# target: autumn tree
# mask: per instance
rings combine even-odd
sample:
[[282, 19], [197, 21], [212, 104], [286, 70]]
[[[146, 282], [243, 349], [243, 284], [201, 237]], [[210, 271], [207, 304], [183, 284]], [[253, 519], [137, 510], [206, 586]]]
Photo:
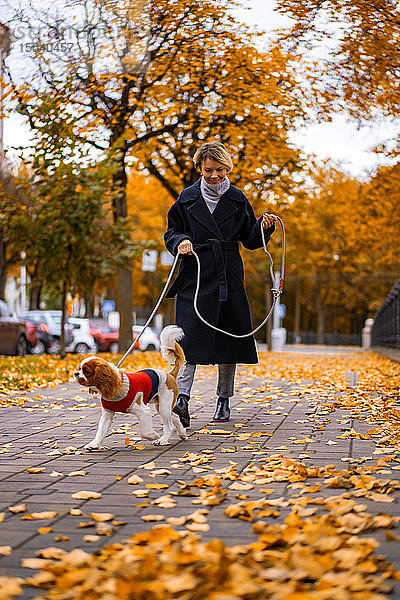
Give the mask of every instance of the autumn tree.
[[[298, 155], [287, 143], [286, 132], [303, 114], [301, 86], [297, 85], [287, 59], [277, 51], [262, 54], [254, 49], [255, 37], [230, 15], [235, 0], [206, 0], [200, 3], [195, 0], [157, 0], [148, 4], [126, 0], [116, 4], [98, 0], [65, 0], [62, 16], [47, 13], [33, 14], [25, 10], [16, 11], [14, 21], [39, 42], [33, 45], [35, 51], [23, 58], [32, 58], [32, 77], [23, 81], [11, 76], [14, 98], [18, 99], [18, 110], [28, 118], [32, 128], [40, 128], [37, 110], [48, 95], [60, 98], [65, 111], [76, 116], [74, 135], [84, 145], [89, 145], [97, 152], [109, 152], [112, 147], [119, 166], [113, 178], [122, 191], [113, 204], [114, 218], [127, 216], [126, 189], [129, 165], [145, 165], [152, 174], [169, 182], [174, 193], [194, 175], [187, 172], [191, 150], [198, 142], [215, 135], [237, 148], [237, 159], [243, 166], [250, 165], [253, 176], [256, 162], [260, 180], [288, 172]], [[118, 309], [121, 313], [121, 335], [129, 336], [132, 304], [130, 264], [126, 263], [119, 271]], [[170, 165], [167, 176], [165, 162]], [[257, 160], [261, 148], [261, 161]]]
[[[340, 331], [344, 333], [359, 333], [365, 318], [372, 315], [377, 308], [396, 278], [395, 254], [390, 255], [388, 249], [399, 247], [394, 234], [395, 226], [391, 229], [388, 216], [376, 219], [377, 210], [381, 214], [378, 200], [371, 202], [371, 194], [377, 194], [370, 182], [362, 182], [350, 176], [328, 161], [323, 164], [311, 163], [309, 173], [291, 201], [281, 205], [281, 212], [290, 236], [290, 243], [287, 250], [287, 279], [285, 300], [291, 309], [288, 321], [294, 331], [315, 330], [322, 341], [324, 332]], [[389, 201], [381, 201], [382, 206], [394, 205], [396, 194]], [[379, 255], [379, 248], [386, 250]], [[293, 320], [297, 314], [297, 322]]]
[[375, 116], [378, 112], [386, 116], [398, 117], [400, 109], [400, 94], [399, 81], [400, 59], [398, 48], [398, 42], [400, 31], [400, 16], [398, 3], [393, 0], [360, 0], [356, 2], [350, 0], [278, 0], [277, 9], [294, 20], [294, 24], [282, 39], [289, 48], [302, 54], [309, 53], [318, 66], [321, 77], [320, 81], [329, 105], [347, 109], [355, 117]]
[[[37, 278], [45, 284], [46, 289], [58, 292], [61, 296], [61, 308], [63, 312], [63, 326], [65, 322], [66, 300], [68, 294], [86, 297], [90, 294], [97, 283], [106, 281], [114, 276], [116, 267], [124, 260], [132, 257], [133, 249], [129, 236], [129, 228], [121, 218], [115, 224], [110, 223], [108, 206], [112, 198], [112, 189], [109, 183], [113, 168], [106, 164], [96, 164], [77, 168], [74, 164], [63, 161], [52, 167], [40, 160], [33, 170], [35, 181], [32, 191], [34, 198], [34, 210], [26, 215], [31, 220], [30, 235], [26, 242], [27, 262], [33, 261], [38, 265]], [[63, 352], [63, 337], [64, 329], [62, 325], [61, 352]]]
[[365, 215], [368, 223], [364, 233], [372, 257], [378, 271], [382, 270], [385, 266], [398, 274], [400, 262], [400, 164], [381, 166], [375, 175], [363, 185], [363, 193], [361, 199], [360, 212]]
[[[61, 295], [62, 321], [64, 325], [67, 294], [88, 296], [99, 282], [104, 282], [114, 277], [116, 268], [133, 257], [134, 248], [130, 238], [131, 226], [122, 216], [112, 221], [111, 208], [121, 189], [115, 186], [113, 178], [117, 166], [107, 157], [99, 162], [84, 153], [74, 133], [75, 116], [64, 111], [59, 97], [50, 95], [40, 106], [40, 132], [33, 141], [29, 156], [25, 161], [25, 172], [15, 179], [16, 192], [14, 196], [4, 189], [2, 198], [7, 203], [9, 218], [7, 223], [10, 239], [24, 249], [27, 266], [35, 265], [31, 274], [33, 287], [39, 282], [48, 289]], [[64, 352], [64, 326], [61, 332], [61, 347]], [[26, 202], [18, 202], [18, 198], [29, 198]]]
[[[222, 47], [217, 53], [211, 48], [205, 50], [193, 65], [189, 54], [177, 65], [180, 70], [174, 76], [179, 83], [176, 87], [175, 98], [189, 112], [187, 121], [181, 124], [176, 132], [166, 132], [160, 138], [152, 139], [140, 146], [136, 154], [138, 161], [176, 199], [182, 189], [194, 183], [200, 176], [194, 166], [192, 158], [197, 148], [205, 142], [220, 138], [232, 154], [235, 167], [229, 177], [233, 184], [241, 186], [253, 200], [283, 181], [289, 182], [293, 171], [299, 168], [301, 161], [298, 149], [289, 144], [289, 132], [306, 118], [306, 105], [311, 101], [299, 86], [297, 76], [301, 69], [299, 63], [290, 56], [284, 55], [275, 47], [263, 52], [250, 45], [242, 45], [234, 48]], [[155, 110], [146, 110], [143, 115], [146, 126], [150, 129]]]

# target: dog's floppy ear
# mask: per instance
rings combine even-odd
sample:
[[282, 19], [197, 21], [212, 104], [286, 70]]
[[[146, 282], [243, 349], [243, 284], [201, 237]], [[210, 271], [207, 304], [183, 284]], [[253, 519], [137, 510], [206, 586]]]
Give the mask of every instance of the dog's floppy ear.
[[120, 391], [121, 385], [121, 380], [118, 372], [106, 363], [100, 363], [95, 366], [94, 380], [94, 384], [101, 393], [103, 397], [107, 398], [111, 398], [115, 396]]

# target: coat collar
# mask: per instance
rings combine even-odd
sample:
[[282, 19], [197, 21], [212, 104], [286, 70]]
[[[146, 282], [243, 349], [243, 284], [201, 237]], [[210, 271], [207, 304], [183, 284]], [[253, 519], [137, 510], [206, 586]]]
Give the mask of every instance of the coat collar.
[[234, 202], [245, 202], [245, 195], [231, 184], [229, 189], [221, 198], [213, 214], [209, 210], [204, 200], [201, 195], [200, 188], [200, 180], [199, 180], [184, 190], [178, 199], [179, 202], [188, 205], [188, 210], [190, 214], [219, 239], [224, 238], [218, 225], [238, 213]]

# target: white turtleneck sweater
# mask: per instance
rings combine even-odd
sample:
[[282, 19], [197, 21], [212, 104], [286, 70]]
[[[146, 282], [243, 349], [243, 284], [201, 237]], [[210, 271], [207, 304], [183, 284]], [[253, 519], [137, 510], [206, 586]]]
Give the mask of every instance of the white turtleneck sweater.
[[202, 176], [200, 186], [201, 192], [206, 204], [212, 214], [216, 207], [221, 196], [229, 189], [230, 183], [228, 177], [225, 177], [223, 181], [217, 184], [208, 184]]

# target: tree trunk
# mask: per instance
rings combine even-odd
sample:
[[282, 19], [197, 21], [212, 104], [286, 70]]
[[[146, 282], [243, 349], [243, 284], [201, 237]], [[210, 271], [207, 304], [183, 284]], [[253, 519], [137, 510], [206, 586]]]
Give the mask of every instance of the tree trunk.
[[38, 276], [39, 268], [39, 264], [37, 260], [34, 266], [33, 272], [29, 273], [31, 282], [29, 288], [30, 288], [29, 307], [30, 310], [36, 310], [40, 308], [40, 304], [41, 294], [43, 288], [43, 284], [40, 281]]
[[120, 314], [119, 345], [120, 352], [125, 353], [132, 343], [132, 312], [133, 308], [132, 301], [132, 272], [131, 268], [124, 269], [120, 267], [117, 273], [117, 310]]
[[[117, 289], [116, 308], [120, 316], [119, 339], [119, 347], [121, 352], [125, 352], [132, 343], [132, 311], [133, 307], [132, 288], [132, 264], [128, 261], [123, 267], [119, 267], [117, 273]], [[113, 213], [114, 221], [121, 217], [127, 217], [127, 207], [126, 196], [127, 176], [125, 162], [126, 142], [121, 151], [120, 165], [118, 170], [114, 175], [114, 183], [119, 191], [118, 197], [113, 202]]]
[[66, 356], [65, 334], [66, 314], [67, 295], [68, 289], [68, 284], [67, 279], [64, 279], [62, 293], [62, 301], [61, 299], [62, 304], [61, 308], [62, 312], [61, 326], [60, 341], [60, 358], [65, 360]]
[[321, 285], [322, 285], [320, 273], [318, 271], [317, 275], [317, 279], [316, 294], [315, 298], [316, 302], [315, 301], [317, 313], [317, 344], [324, 344], [324, 336], [325, 322], [322, 303], [321, 290]]
[[85, 303], [85, 318], [89, 318], [93, 317], [94, 311], [94, 306], [95, 300], [94, 296], [89, 296], [84, 299]]
[[29, 309], [32, 310], [38, 310], [40, 307], [40, 302], [42, 289], [42, 285], [38, 285], [31, 286], [31, 290], [29, 302]]
[[7, 277], [7, 273], [8, 265], [6, 259], [6, 243], [4, 240], [4, 235], [3, 230], [0, 229], [0, 299], [5, 299], [5, 290]]

